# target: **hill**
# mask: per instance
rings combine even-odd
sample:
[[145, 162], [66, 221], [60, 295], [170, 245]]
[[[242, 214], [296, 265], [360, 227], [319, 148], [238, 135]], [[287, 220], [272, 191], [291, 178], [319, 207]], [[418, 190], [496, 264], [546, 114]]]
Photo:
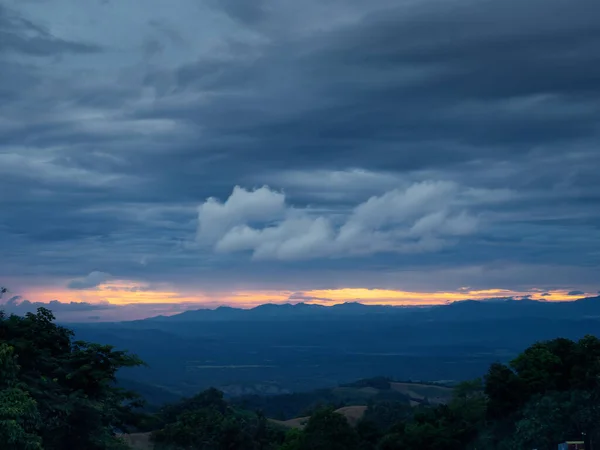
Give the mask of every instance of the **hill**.
[[[397, 401], [371, 402], [367, 405], [349, 405], [338, 408], [330, 406], [319, 407], [313, 413], [286, 420], [268, 420], [275, 430], [287, 430], [277, 450], [300, 450], [331, 449], [356, 450], [360, 449], [397, 450], [407, 448], [434, 448], [453, 450], [468, 448], [496, 449], [535, 448], [550, 450], [562, 442], [580, 436], [600, 439], [600, 392], [598, 359], [600, 355], [600, 340], [592, 336], [587, 336], [576, 342], [561, 338], [536, 343], [521, 353], [508, 364], [495, 363], [490, 366], [482, 379], [460, 383], [451, 390], [447, 386], [425, 383], [394, 382], [382, 377], [363, 380], [335, 388], [332, 392], [372, 397], [383, 391], [416, 397], [445, 398], [438, 404], [422, 403], [414, 408]], [[188, 421], [189, 434], [197, 435], [196, 427], [205, 425]], [[202, 415], [193, 417], [201, 422], [209, 412], [203, 409]], [[247, 449], [265, 448], [253, 446]], [[178, 415], [180, 423], [184, 416]]]
[[[356, 405], [354, 406], [348, 406], [336, 409], [335, 412], [343, 416], [351, 426], [356, 426], [363, 417], [368, 407], [363, 405]], [[285, 421], [281, 421], [273, 419], [268, 419], [273, 423], [288, 428], [297, 429], [301, 429], [305, 427], [311, 417], [309, 416], [291, 419]]]
[[149, 320], [108, 324], [73, 324], [77, 338], [95, 342], [105, 342], [138, 354], [149, 366], [130, 370], [121, 375], [124, 379], [136, 381], [150, 403], [159, 404], [168, 396], [188, 396], [211, 386], [219, 388], [229, 397], [253, 395], [275, 395], [310, 391], [381, 375], [398, 380], [465, 380], [480, 376], [492, 362], [507, 362], [534, 342], [561, 336], [576, 340], [587, 334], [595, 334], [600, 328], [600, 299], [595, 297], [571, 302], [556, 303], [515, 300], [484, 302], [469, 301], [428, 308], [396, 308], [348, 304], [331, 307], [311, 305], [268, 305], [252, 310], [225, 309], [219, 310], [201, 310], [199, 319], [190, 312], [185, 315]]
[[248, 410], [261, 410], [269, 417], [285, 422], [291, 420], [295, 420], [299, 417], [307, 417], [314, 411], [325, 406], [333, 407], [337, 409], [352, 406], [363, 406], [372, 405], [383, 402], [394, 402], [408, 406], [444, 404], [451, 400], [453, 391], [452, 387], [440, 384], [404, 382], [393, 381], [383, 377], [369, 378], [331, 388], [312, 391], [269, 396], [254, 395], [235, 397], [230, 400], [233, 404]]
[[[57, 450], [79, 448], [93, 450], [130, 450], [133, 446], [140, 450], [313, 450], [317, 449], [370, 450], [394, 450], [406, 448], [437, 448], [451, 450], [467, 448], [498, 449], [528, 448], [551, 449], [564, 441], [583, 437], [587, 442], [600, 440], [600, 339], [589, 334], [576, 341], [562, 338], [540, 341], [529, 346], [505, 363], [494, 362], [475, 380], [458, 383], [452, 388], [442, 383], [400, 382], [387, 377], [369, 378], [314, 392], [311, 400], [319, 400], [307, 413], [285, 420], [267, 416], [260, 411], [252, 411], [225, 397], [222, 391], [211, 388], [150, 412], [142, 410], [135, 394], [115, 386], [117, 372], [143, 364], [136, 356], [108, 345], [74, 340], [73, 332], [54, 323], [52, 314], [41, 307], [38, 313], [21, 317], [0, 315], [0, 334], [3, 338], [0, 348], [0, 440], [10, 450]], [[301, 398], [305, 394], [297, 393], [300, 397], [266, 396], [266, 403]], [[346, 404], [330, 405], [329, 399]]]

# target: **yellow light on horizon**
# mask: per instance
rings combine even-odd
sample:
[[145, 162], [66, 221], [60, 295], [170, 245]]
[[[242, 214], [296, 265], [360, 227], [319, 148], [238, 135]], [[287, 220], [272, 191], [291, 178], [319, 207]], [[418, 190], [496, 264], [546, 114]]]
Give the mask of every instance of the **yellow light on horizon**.
[[[68, 302], [108, 303], [116, 305], [147, 304], [183, 304], [188, 303], [212, 305], [227, 305], [245, 308], [257, 306], [266, 303], [279, 303], [296, 302], [292, 296], [293, 291], [281, 290], [263, 290], [208, 292], [180, 292], [166, 285], [150, 286], [130, 281], [123, 280], [109, 282], [89, 290], [76, 290], [51, 288], [47, 289], [39, 288], [26, 292], [26, 296], [32, 300], [47, 303], [53, 300]], [[456, 291], [444, 291], [422, 292], [384, 289], [351, 288], [302, 290], [306, 303], [331, 305], [347, 302], [359, 302], [367, 304], [394, 305], [426, 305], [441, 304], [469, 299], [479, 300], [496, 297], [529, 297], [535, 300], [556, 301], [573, 300], [580, 297], [569, 296], [567, 290], [544, 291], [539, 289], [524, 291], [515, 291], [504, 289], [469, 290], [462, 288]]]

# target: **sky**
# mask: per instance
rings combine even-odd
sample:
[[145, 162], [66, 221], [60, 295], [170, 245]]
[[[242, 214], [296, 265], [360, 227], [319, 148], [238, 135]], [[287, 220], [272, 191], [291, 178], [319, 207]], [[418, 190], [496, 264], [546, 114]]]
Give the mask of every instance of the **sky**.
[[249, 307], [268, 302], [431, 304], [471, 298], [516, 297], [562, 300], [597, 294], [600, 287], [600, 34], [600, 3], [596, 0], [276, 0], [0, 0], [0, 283], [9, 288], [4, 307], [18, 312], [48, 301], [59, 316], [74, 320], [116, 320], [174, 313], [193, 308], [226, 305]]

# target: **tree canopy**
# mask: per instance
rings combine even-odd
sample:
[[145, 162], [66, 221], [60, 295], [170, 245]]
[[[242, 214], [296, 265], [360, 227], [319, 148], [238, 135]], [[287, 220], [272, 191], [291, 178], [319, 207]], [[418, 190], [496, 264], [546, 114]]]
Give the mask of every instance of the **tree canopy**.
[[48, 450], [79, 449], [97, 450], [126, 448], [117, 435], [117, 430], [126, 430], [135, 423], [134, 409], [141, 404], [136, 394], [119, 388], [116, 384], [116, 373], [120, 368], [141, 365], [141, 361], [135, 356], [123, 351], [118, 351], [109, 346], [73, 340], [73, 332], [54, 323], [54, 317], [50, 311], [40, 307], [36, 314], [28, 313], [24, 317], [0, 314], [0, 441], [5, 449], [41, 449]]

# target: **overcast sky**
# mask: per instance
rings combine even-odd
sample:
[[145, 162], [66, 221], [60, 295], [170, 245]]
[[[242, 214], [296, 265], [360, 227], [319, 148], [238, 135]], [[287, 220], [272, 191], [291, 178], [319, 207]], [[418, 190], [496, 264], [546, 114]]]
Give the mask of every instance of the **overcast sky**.
[[0, 0], [0, 282], [30, 301], [103, 302], [90, 317], [110, 303], [165, 304], [240, 304], [306, 299], [325, 302], [347, 300], [428, 302], [439, 292], [468, 296], [493, 290], [524, 295], [543, 292], [595, 294], [600, 287], [600, 2], [596, 0], [79, 0]]

